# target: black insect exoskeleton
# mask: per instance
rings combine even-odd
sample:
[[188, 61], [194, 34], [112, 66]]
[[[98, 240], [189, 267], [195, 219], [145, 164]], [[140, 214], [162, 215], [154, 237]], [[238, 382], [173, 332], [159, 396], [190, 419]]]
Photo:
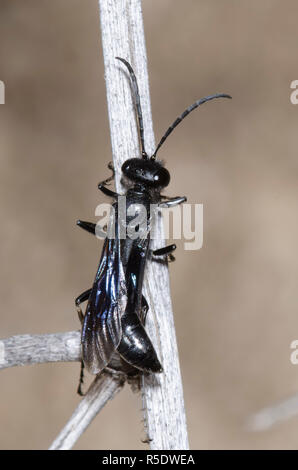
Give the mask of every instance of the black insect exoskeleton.
[[[226, 94], [215, 94], [202, 98], [186, 109], [172, 124], [161, 139], [153, 155], [148, 157], [145, 149], [142, 114], [137, 81], [131, 65], [124, 59], [117, 57], [127, 68], [130, 75], [134, 100], [136, 108], [142, 158], [131, 158], [122, 164], [122, 172], [128, 187], [126, 194], [126, 205], [125, 224], [129, 224], [136, 215], [131, 215], [130, 207], [140, 205], [146, 209], [145, 231], [140, 229], [136, 236], [121, 238], [119, 232], [118, 210], [119, 206], [118, 199], [120, 195], [110, 190], [107, 185], [114, 177], [113, 166], [108, 166], [113, 172], [112, 176], [99, 184], [98, 188], [106, 195], [114, 199], [114, 237], [106, 236], [99, 265], [92, 288], [82, 293], [75, 301], [82, 324], [81, 342], [82, 346], [82, 364], [81, 379], [78, 391], [81, 394], [82, 374], [84, 365], [92, 374], [98, 374], [105, 368], [124, 371], [129, 374], [144, 372], [162, 372], [162, 367], [150, 339], [145, 330], [145, 322], [148, 306], [142, 290], [145, 266], [149, 256], [153, 259], [173, 259], [172, 253], [177, 246], [171, 245], [154, 251], [150, 251], [150, 204], [157, 204], [163, 207], [171, 207], [186, 201], [186, 197], [167, 198], [161, 194], [161, 190], [169, 185], [170, 174], [160, 161], [156, 161], [156, 155], [161, 146], [173, 130], [189, 113], [202, 104], [216, 98], [232, 98]], [[89, 232], [96, 234], [96, 224], [79, 220], [77, 224]], [[80, 305], [83, 301], [88, 301], [84, 316]]]

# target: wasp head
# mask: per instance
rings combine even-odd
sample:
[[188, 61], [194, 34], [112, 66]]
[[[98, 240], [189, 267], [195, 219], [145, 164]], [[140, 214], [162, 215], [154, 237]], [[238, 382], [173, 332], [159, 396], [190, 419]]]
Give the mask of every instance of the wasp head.
[[153, 159], [147, 159], [134, 158], [126, 160], [122, 166], [122, 171], [125, 176], [130, 180], [136, 183], [142, 184], [149, 187], [156, 188], [163, 188], [169, 185], [170, 179], [170, 175], [167, 169], [162, 166], [159, 162]]

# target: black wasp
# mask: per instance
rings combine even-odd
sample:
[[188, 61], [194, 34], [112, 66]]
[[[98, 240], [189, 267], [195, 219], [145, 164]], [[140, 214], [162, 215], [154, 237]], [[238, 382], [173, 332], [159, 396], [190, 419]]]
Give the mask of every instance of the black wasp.
[[[122, 172], [128, 187], [126, 194], [126, 219], [125, 223], [129, 224], [134, 216], [129, 215], [131, 206], [142, 205], [146, 210], [146, 228], [134, 237], [119, 238], [118, 195], [106, 186], [114, 177], [114, 171], [111, 163], [109, 167], [113, 172], [111, 177], [100, 183], [98, 187], [104, 194], [113, 198], [115, 238], [106, 236], [99, 265], [92, 288], [82, 293], [75, 301], [82, 324], [81, 342], [82, 346], [82, 361], [81, 378], [78, 392], [81, 393], [84, 364], [92, 374], [99, 374], [105, 367], [123, 371], [130, 375], [134, 375], [140, 371], [157, 373], [162, 371], [162, 367], [150, 339], [145, 330], [145, 322], [148, 306], [145, 298], [142, 294], [142, 289], [146, 260], [150, 257], [161, 260], [171, 258], [176, 246], [170, 245], [154, 251], [150, 251], [150, 204], [157, 204], [163, 207], [170, 207], [186, 202], [186, 197], [167, 198], [160, 193], [170, 183], [170, 174], [160, 161], [156, 161], [156, 155], [161, 146], [174, 129], [189, 113], [202, 104], [216, 98], [232, 98], [226, 94], [216, 94], [202, 98], [186, 109], [172, 124], [161, 139], [152, 156], [148, 156], [145, 149], [142, 112], [137, 82], [134, 72], [130, 64], [122, 58], [117, 57], [127, 68], [130, 75], [137, 116], [142, 158], [130, 158], [122, 166]], [[89, 232], [96, 234], [96, 224], [79, 220], [77, 224]], [[83, 315], [80, 305], [83, 301], [88, 301], [85, 314]]]

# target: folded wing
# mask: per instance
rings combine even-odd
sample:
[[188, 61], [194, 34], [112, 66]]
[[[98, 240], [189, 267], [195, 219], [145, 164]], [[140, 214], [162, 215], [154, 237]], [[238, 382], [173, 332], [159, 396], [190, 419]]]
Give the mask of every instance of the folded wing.
[[88, 370], [93, 374], [98, 374], [108, 365], [115, 350], [118, 346], [120, 342], [122, 333], [121, 322], [121, 317], [125, 311], [127, 300], [124, 272], [120, 257], [120, 244], [117, 237], [114, 239], [105, 238], [101, 259], [86, 310], [82, 331], [82, 355], [84, 363]]

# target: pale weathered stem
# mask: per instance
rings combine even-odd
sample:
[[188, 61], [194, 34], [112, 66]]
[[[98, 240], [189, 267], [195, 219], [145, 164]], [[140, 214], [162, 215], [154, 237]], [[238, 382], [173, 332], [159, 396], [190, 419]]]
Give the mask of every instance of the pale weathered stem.
[[[140, 156], [136, 118], [127, 72], [123, 65], [115, 60], [115, 56], [123, 57], [133, 65], [139, 85], [144, 122], [145, 145], [148, 153], [153, 153], [155, 147], [151, 113], [144, 33], [141, 9], [141, 0], [99, 0], [107, 95], [113, 157], [116, 174], [116, 187], [119, 192], [121, 188], [120, 178], [122, 162], [129, 158]], [[146, 328], [155, 346], [164, 369], [164, 373], [143, 378], [143, 400], [147, 431], [152, 449], [188, 449], [188, 442], [181, 377], [169, 288], [169, 279], [167, 266], [159, 263], [149, 263], [146, 275], [144, 292], [149, 305]], [[26, 335], [16, 336], [0, 341], [0, 369], [12, 366], [46, 362], [67, 361], [79, 361], [81, 357], [80, 340], [80, 332], [70, 332], [46, 335]], [[70, 449], [101, 409], [124, 385], [124, 376], [104, 373], [96, 378], [65, 427], [52, 444], [51, 449]], [[153, 246], [160, 248], [164, 243], [162, 219], [158, 217]]]
[[[69, 362], [81, 360], [81, 349], [80, 332], [76, 331], [71, 332], [40, 335], [20, 335], [0, 340], [0, 370], [9, 367], [41, 363], [56, 362]], [[106, 403], [113, 398], [118, 391], [123, 387], [125, 380], [124, 375], [113, 374], [109, 372], [105, 372], [97, 376], [68, 422], [53, 443], [50, 450], [64, 450], [71, 449], [74, 444]]]
[[84, 397], [81, 401], [68, 422], [49, 448], [49, 450], [70, 450], [72, 447], [106, 403], [114, 397], [116, 393], [120, 391], [125, 382], [124, 378], [120, 376], [103, 373], [95, 378]]
[[269, 429], [280, 422], [287, 420], [293, 417], [298, 415], [298, 394], [296, 394], [268, 407], [264, 408], [249, 418], [246, 424], [247, 429], [250, 431], [265, 431]]
[[[115, 59], [116, 55], [132, 63], [138, 81], [144, 124], [145, 147], [148, 154], [152, 154], [155, 148], [151, 111], [145, 42], [141, 6], [141, 0], [99, 0], [103, 50], [113, 159], [116, 172], [116, 185], [117, 191], [123, 190], [120, 181], [122, 163], [129, 158], [140, 156], [138, 133], [128, 74], [124, 65]], [[162, 374], [147, 377], [143, 379], [143, 401], [147, 431], [149, 437], [151, 449], [188, 449], [188, 442], [181, 377], [169, 286], [169, 278], [167, 266], [157, 263], [149, 263], [146, 275], [144, 292], [149, 305], [146, 328], [155, 346], [164, 369]], [[155, 231], [154, 246], [158, 248], [164, 245], [163, 218], [159, 217]]]
[[35, 363], [80, 361], [81, 355], [80, 336], [80, 332], [76, 331], [71, 332], [41, 335], [21, 335], [13, 336], [9, 338], [0, 340], [0, 370], [9, 367], [34, 364]]

